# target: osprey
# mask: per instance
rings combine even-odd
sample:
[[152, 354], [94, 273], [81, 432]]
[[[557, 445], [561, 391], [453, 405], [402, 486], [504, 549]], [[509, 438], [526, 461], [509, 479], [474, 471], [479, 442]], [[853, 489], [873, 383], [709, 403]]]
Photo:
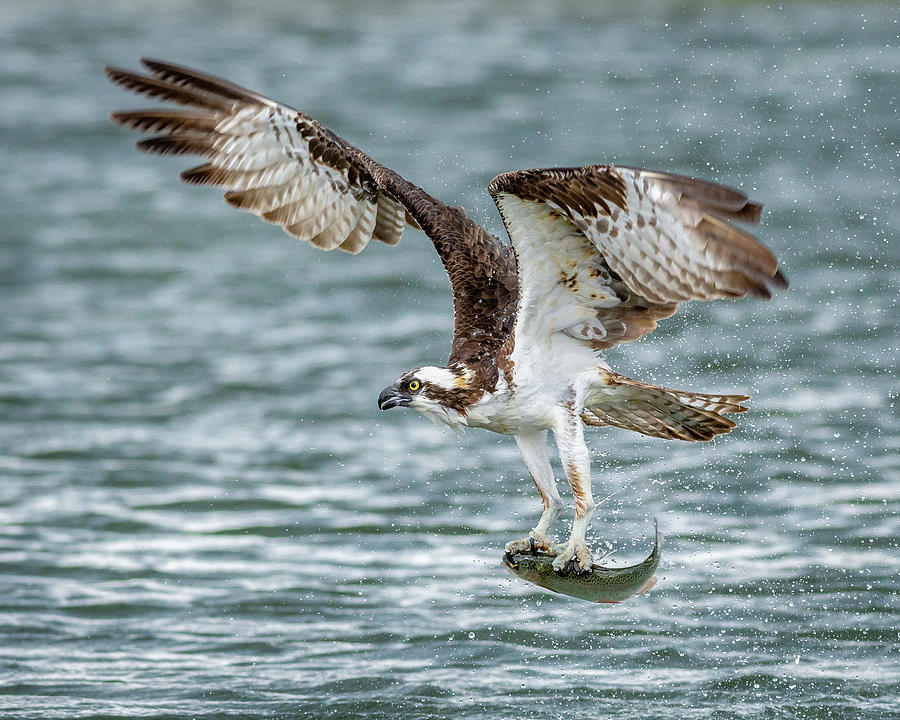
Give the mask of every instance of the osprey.
[[[774, 255], [756, 239], [728, 221], [759, 222], [761, 208], [741, 192], [697, 179], [611, 164], [508, 172], [494, 177], [489, 187], [512, 243], [502, 241], [472, 221], [461, 207], [449, 207], [299, 111], [221, 79], [168, 63], [144, 59], [149, 76], [107, 66], [107, 78], [126, 89], [184, 107], [115, 112], [111, 121], [155, 135], [136, 143], [141, 152], [202, 155], [207, 163], [180, 173], [183, 182], [224, 187], [226, 202], [282, 227], [286, 233], [326, 251], [361, 252], [373, 238], [389, 245], [397, 245], [406, 224], [425, 231], [441, 259], [453, 290], [454, 330], [448, 363], [409, 370], [378, 396], [378, 408], [409, 407], [460, 432], [466, 425], [513, 436], [544, 505], [539, 521], [527, 537], [507, 544], [508, 553], [538, 549], [555, 554], [555, 570], [589, 571], [592, 558], [584, 537], [594, 509], [585, 426], [616, 426], [655, 437], [692, 441], [708, 440], [736, 425], [721, 413], [743, 412], [747, 396], [687, 392], [643, 383], [613, 372], [599, 353], [617, 344], [638, 339], [676, 311], [678, 302], [750, 296], [769, 299], [773, 289], [788, 287]], [[548, 431], [553, 434], [576, 505], [568, 543], [556, 545], [547, 535], [563, 508], [545, 446]]]

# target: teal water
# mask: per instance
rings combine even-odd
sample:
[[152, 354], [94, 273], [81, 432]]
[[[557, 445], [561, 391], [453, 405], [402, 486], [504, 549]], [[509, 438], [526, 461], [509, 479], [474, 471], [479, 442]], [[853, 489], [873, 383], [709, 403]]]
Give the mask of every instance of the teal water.
[[[0, 718], [887, 718], [898, 713], [899, 428], [896, 371], [898, 344], [898, 13], [888, 4], [726, 4], [712, 8], [594, 3], [56, 2], [5, 1], [0, 18], [0, 581]], [[143, 104], [106, 84], [100, 69], [106, 63], [135, 67], [141, 54], [204, 68], [302, 108], [383, 162], [502, 233], [486, 187], [492, 175], [509, 169], [612, 161], [698, 175], [740, 187], [767, 205], [759, 234], [779, 256], [793, 287], [769, 303], [746, 301], [686, 307], [645, 340], [607, 354], [613, 367], [633, 377], [686, 389], [751, 393], [754, 401], [735, 432], [708, 445], [675, 444], [612, 430], [591, 433], [598, 510], [590, 536], [620, 563], [637, 562], [649, 551], [653, 516], [667, 537], [659, 584], [651, 594], [616, 606], [596, 606], [546, 593], [501, 571], [501, 546], [534, 524], [539, 506], [511, 439], [473, 430], [460, 440], [410, 413], [376, 411], [377, 393], [406, 369], [446, 359], [451, 323], [448, 283], [425, 237], [409, 230], [399, 248], [373, 247], [357, 258], [317, 252], [224, 205], [218, 193], [177, 183], [184, 161], [139, 156], [130, 149], [136, 137], [105, 122], [109, 111]]]

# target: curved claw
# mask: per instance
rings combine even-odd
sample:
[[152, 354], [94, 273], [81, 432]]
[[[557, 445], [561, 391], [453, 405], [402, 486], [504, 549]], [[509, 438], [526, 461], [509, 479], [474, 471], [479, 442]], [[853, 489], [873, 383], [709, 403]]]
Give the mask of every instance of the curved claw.
[[507, 543], [505, 547], [505, 553], [511, 556], [518, 554], [529, 554], [534, 555], [545, 554], [558, 555], [558, 546], [550, 541], [545, 535], [537, 535], [533, 530], [528, 536]]
[[558, 575], [563, 576], [571, 574], [578, 575], [587, 575], [593, 571], [590, 567], [586, 568], [582, 566], [580, 562], [575, 558], [571, 558], [561, 568], [554, 567], [553, 570]]
[[574, 541], [570, 541], [557, 556], [553, 563], [553, 569], [559, 574], [566, 574], [573, 573], [578, 575], [585, 574], [592, 572], [593, 560], [590, 550], [583, 541]]

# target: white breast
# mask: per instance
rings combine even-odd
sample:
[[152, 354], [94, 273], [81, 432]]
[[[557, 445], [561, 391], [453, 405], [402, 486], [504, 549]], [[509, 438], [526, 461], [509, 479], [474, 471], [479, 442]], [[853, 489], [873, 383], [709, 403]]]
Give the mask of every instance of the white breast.
[[467, 425], [474, 427], [480, 427], [504, 434], [514, 434], [550, 429], [558, 416], [557, 409], [562, 403], [572, 399], [574, 393], [580, 398], [586, 387], [592, 385], [601, 368], [608, 369], [607, 365], [583, 344], [557, 334], [552, 340], [553, 350], [533, 358], [534, 353], [513, 353], [514, 366], [512, 387], [508, 386], [502, 373], [494, 393], [486, 393], [467, 413]]

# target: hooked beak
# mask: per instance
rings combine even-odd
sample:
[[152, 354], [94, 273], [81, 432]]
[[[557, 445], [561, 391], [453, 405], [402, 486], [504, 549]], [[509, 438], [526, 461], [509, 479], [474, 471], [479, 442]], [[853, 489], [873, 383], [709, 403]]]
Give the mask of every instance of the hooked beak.
[[378, 408], [383, 411], [394, 407], [408, 405], [410, 400], [407, 396], [401, 394], [392, 386], [383, 389], [378, 398]]

